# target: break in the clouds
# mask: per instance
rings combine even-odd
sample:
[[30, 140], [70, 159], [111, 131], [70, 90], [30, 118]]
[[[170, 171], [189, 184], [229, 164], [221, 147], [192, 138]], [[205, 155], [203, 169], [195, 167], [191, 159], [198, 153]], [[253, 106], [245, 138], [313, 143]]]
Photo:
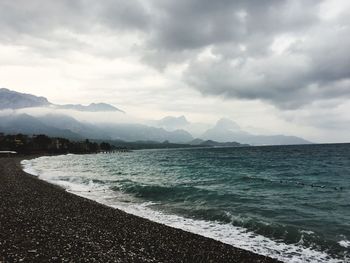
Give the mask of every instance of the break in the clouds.
[[[226, 104], [230, 101], [256, 101], [279, 108], [281, 118], [288, 118], [290, 109], [296, 112], [307, 110], [318, 119], [319, 113], [317, 108], [320, 103], [326, 106], [328, 101], [346, 105], [350, 95], [350, 2], [346, 0], [220, 0], [136, 1], [108, 0], [103, 1], [83, 0], [72, 1], [68, 0], [49, 1], [45, 0], [0, 0], [0, 44], [4, 50], [1, 65], [15, 64], [8, 52], [14, 52], [18, 63], [33, 63], [33, 58], [27, 62], [24, 53], [34, 52], [37, 56], [34, 61], [40, 65], [46, 62], [68, 68], [65, 76], [70, 80], [62, 81], [61, 85], [71, 85], [92, 94], [92, 84], [100, 86], [95, 89], [112, 94], [117, 90], [120, 94], [133, 96], [134, 100], [119, 101], [128, 104], [138, 104], [137, 100], [157, 104], [163, 109], [174, 107], [169, 101], [178, 101], [177, 107], [186, 109], [191, 104], [188, 96], [197, 96], [198, 92], [206, 96], [203, 101], [213, 98], [223, 98]], [[75, 60], [80, 60], [79, 66], [72, 67]], [[10, 47], [16, 47], [14, 51], [6, 51]]]

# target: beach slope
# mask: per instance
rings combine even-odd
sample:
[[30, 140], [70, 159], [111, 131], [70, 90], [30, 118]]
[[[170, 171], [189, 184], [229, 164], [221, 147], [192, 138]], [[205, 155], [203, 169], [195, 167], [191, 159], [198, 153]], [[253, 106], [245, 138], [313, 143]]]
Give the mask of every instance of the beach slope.
[[[0, 163], [0, 262], [134, 262], [279, 262], [276, 260], [262, 256], [201, 236], [153, 222], [69, 193], [58, 187], [50, 184], [22, 171], [20, 162], [23, 158], [17, 157], [1, 157]], [[31, 157], [26, 155], [25, 160]]]

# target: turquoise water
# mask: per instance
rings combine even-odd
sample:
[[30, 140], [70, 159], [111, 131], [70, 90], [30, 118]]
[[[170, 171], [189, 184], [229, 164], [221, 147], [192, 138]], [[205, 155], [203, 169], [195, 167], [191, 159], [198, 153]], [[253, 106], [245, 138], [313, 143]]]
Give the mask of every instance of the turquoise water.
[[130, 153], [44, 157], [23, 163], [26, 168], [43, 179], [63, 186], [68, 190], [95, 200], [156, 221], [214, 238], [230, 244], [263, 254], [269, 255], [287, 262], [350, 262], [350, 144], [332, 145], [279, 146], [263, 147], [148, 150], [135, 151]]

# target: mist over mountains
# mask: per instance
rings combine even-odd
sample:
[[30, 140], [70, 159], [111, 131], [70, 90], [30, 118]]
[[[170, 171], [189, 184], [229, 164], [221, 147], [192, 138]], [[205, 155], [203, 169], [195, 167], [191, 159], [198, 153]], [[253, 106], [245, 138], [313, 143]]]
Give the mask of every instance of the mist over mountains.
[[68, 129], [58, 128], [48, 125], [42, 122], [38, 119], [34, 117], [27, 114], [16, 114], [14, 115], [0, 115], [0, 132], [7, 134], [17, 134], [19, 133], [31, 135], [36, 134], [43, 134], [47, 135], [51, 137], [61, 137], [74, 140], [79, 140], [84, 138], [80, 134], [75, 133]]
[[109, 104], [103, 103], [90, 103], [89, 105], [85, 106], [86, 105], [76, 104], [56, 105], [53, 106], [59, 109], [76, 110], [76, 111], [93, 112], [116, 112], [116, 111], [124, 113], [125, 112]]
[[116, 111], [123, 112], [123, 111], [111, 105], [104, 103], [92, 103], [86, 106], [79, 104], [73, 104], [59, 105], [49, 102], [47, 98], [43, 97], [39, 97], [34, 95], [22, 93], [14, 91], [4, 88], [0, 88], [0, 110], [9, 109], [18, 109], [34, 107], [51, 107], [59, 109], [67, 109], [79, 111], [96, 112]]
[[13, 115], [0, 116], [0, 132], [11, 134], [19, 133], [28, 134], [45, 134], [52, 137], [62, 137], [74, 140], [81, 139], [99, 139], [112, 140], [135, 141], [154, 141], [159, 142], [168, 141], [174, 143], [184, 143], [193, 140], [191, 134], [183, 130], [170, 131], [160, 128], [152, 127], [140, 124], [94, 124], [84, 123], [66, 115], [56, 115], [50, 114], [39, 117], [31, 116], [27, 114], [11, 114]]
[[9, 90], [4, 88], [0, 88], [0, 110], [7, 109], [16, 109], [32, 107], [39, 107], [48, 106], [52, 104], [46, 99], [47, 98], [35, 96], [30, 94], [21, 93], [14, 91]]
[[220, 119], [213, 128], [208, 129], [201, 137], [202, 139], [211, 140], [222, 142], [232, 141], [232, 137], [236, 141], [241, 143], [253, 145], [273, 145], [296, 144], [309, 144], [310, 142], [304, 139], [295, 136], [275, 135], [255, 135], [247, 132], [241, 129], [238, 124], [228, 119]]
[[[57, 105], [53, 104], [43, 97], [39, 97], [29, 94], [20, 93], [6, 89], [0, 89], [0, 132], [12, 134], [16, 133], [31, 134], [44, 134], [54, 137], [63, 137], [74, 140], [89, 139], [95, 139], [133, 141], [146, 141], [179, 143], [200, 144], [204, 142], [210, 146], [215, 144], [215, 142], [227, 144], [217, 144], [229, 146], [237, 144], [230, 144], [230, 142], [236, 142], [244, 144], [259, 145], [307, 144], [311, 143], [299, 137], [280, 135], [255, 135], [242, 130], [238, 124], [231, 120], [225, 118], [218, 120], [216, 124], [212, 125], [201, 123], [192, 123], [183, 116], [176, 117], [172, 116], [167, 116], [159, 120], [150, 120], [139, 123], [133, 121], [130, 116], [130, 122], [118, 123], [114, 121], [98, 123], [93, 121], [89, 122], [79, 120], [69, 115], [66, 110], [77, 111], [79, 112], [105, 114], [109, 112], [114, 112], [125, 115], [128, 120], [128, 115], [114, 106], [103, 103], [92, 103], [88, 106], [84, 106], [79, 104]], [[38, 107], [42, 108], [42, 114], [35, 115], [28, 113], [32, 107]], [[51, 109], [49, 113], [44, 113], [47, 108]], [[11, 112], [6, 112], [6, 109], [11, 109]]]
[[190, 124], [184, 115], [177, 117], [171, 116], [167, 116], [155, 122], [156, 125], [164, 128], [170, 130], [182, 128], [184, 128]]

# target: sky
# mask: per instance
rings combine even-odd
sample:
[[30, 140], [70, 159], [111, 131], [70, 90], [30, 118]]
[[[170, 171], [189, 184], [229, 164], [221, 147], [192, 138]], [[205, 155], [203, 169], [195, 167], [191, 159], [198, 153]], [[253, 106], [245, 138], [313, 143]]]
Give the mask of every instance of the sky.
[[80, 103], [103, 102], [110, 103], [122, 109], [132, 116], [145, 119], [158, 119], [169, 115], [176, 116], [185, 115], [190, 121], [212, 123], [223, 117], [230, 118], [248, 131], [261, 134], [279, 134], [296, 135], [315, 142], [350, 142], [350, 0], [191, 0], [105, 0], [101, 1], [89, 0], [0, 0], [0, 87], [47, 97], [53, 103]]

